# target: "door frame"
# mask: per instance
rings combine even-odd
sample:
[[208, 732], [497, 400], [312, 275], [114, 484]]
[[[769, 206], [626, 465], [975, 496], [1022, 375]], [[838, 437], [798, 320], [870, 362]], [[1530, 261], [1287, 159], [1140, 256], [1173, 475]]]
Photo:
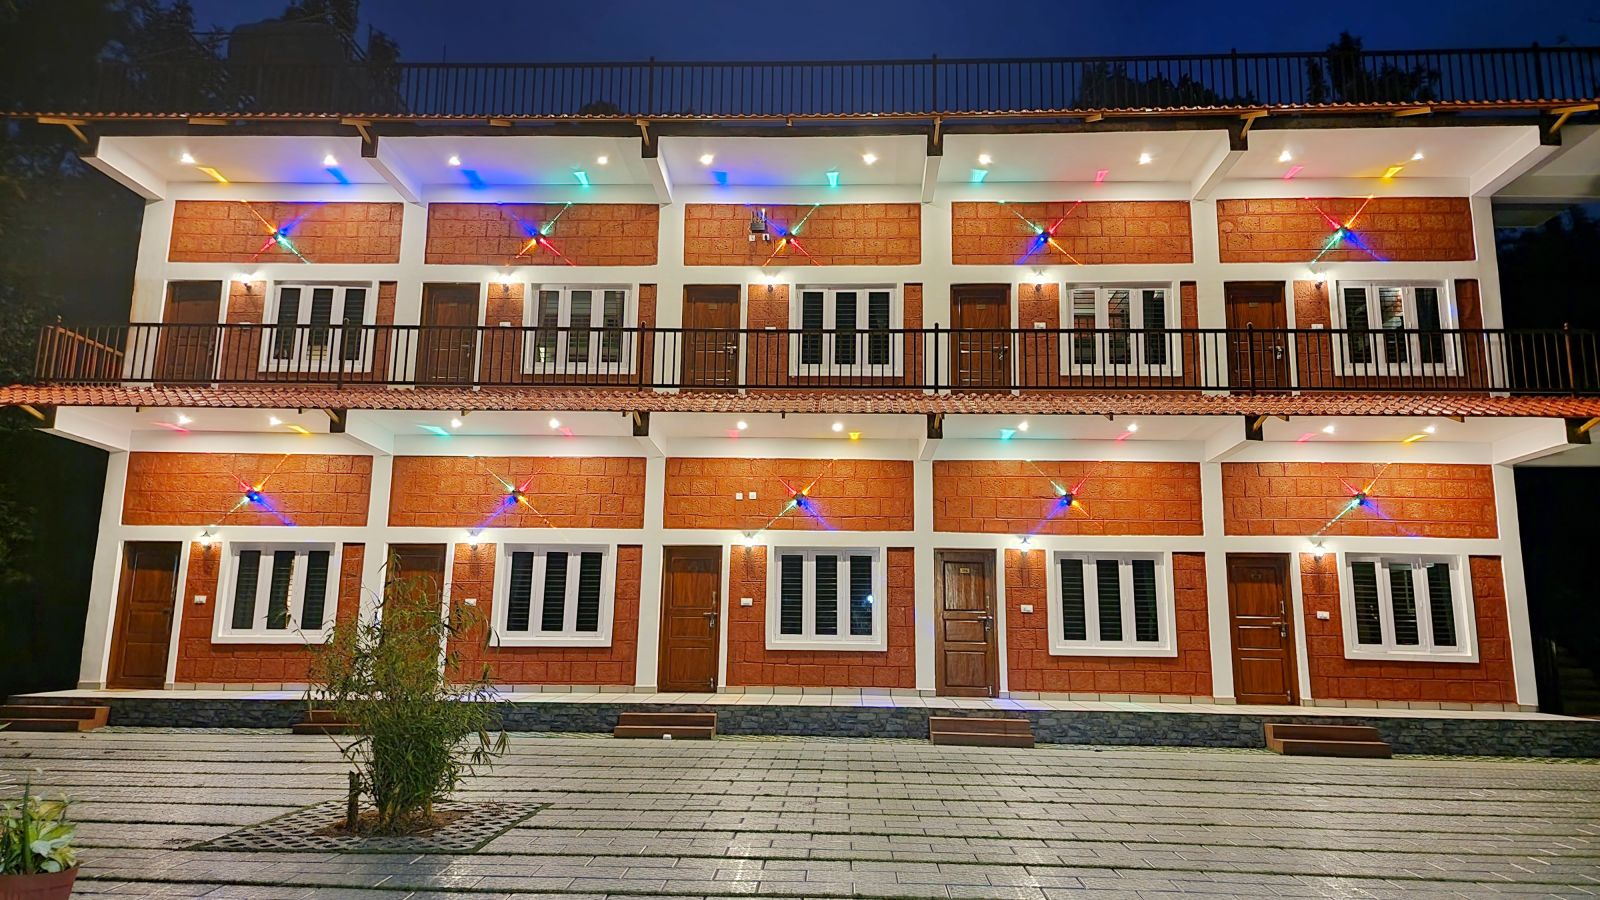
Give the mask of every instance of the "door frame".
[[[1281, 563], [1283, 576], [1284, 610], [1288, 632], [1285, 638], [1285, 662], [1289, 699], [1286, 705], [1302, 706], [1303, 696], [1300, 685], [1301, 670], [1298, 650], [1301, 628], [1296, 602], [1294, 561], [1297, 557], [1293, 552], [1228, 552], [1224, 554], [1224, 580], [1227, 586], [1227, 613], [1230, 669], [1237, 673], [1237, 633], [1235, 627], [1235, 597], [1231, 575], [1231, 560], [1236, 559], [1269, 559]], [[1238, 689], [1235, 679], [1234, 696], [1237, 701]]]
[[[107, 689], [164, 689], [172, 677], [182, 617], [185, 575], [188, 569], [189, 545], [185, 541], [127, 540], [120, 544], [117, 571], [117, 585], [105, 666], [104, 685]], [[116, 679], [123, 643], [126, 637], [125, 628], [128, 611], [127, 592], [132, 589], [127, 567], [129, 548], [141, 545], [168, 545], [177, 546], [177, 556], [175, 561], [173, 591], [165, 657], [159, 683], [154, 685], [123, 683]]]
[[[1292, 341], [1286, 341], [1281, 360], [1281, 380], [1273, 372], [1270, 377], [1277, 383], [1258, 384], [1246, 384], [1239, 380], [1242, 375], [1240, 347], [1244, 346], [1245, 355], [1256, 353], [1256, 348], [1244, 342], [1236, 343], [1231, 333], [1226, 339], [1226, 360], [1228, 371], [1229, 386], [1268, 391], [1287, 391], [1295, 389], [1296, 371], [1295, 348]], [[1224, 304], [1224, 326], [1230, 332], [1236, 328], [1232, 320], [1233, 304], [1230, 299], [1230, 289], [1237, 287], [1249, 289], [1269, 289], [1276, 295], [1283, 314], [1283, 328], [1290, 331], [1295, 325], [1290, 319], [1291, 285], [1284, 281], [1262, 280], [1236, 280], [1223, 282]], [[1262, 380], [1258, 372], [1257, 381]]]
[[[948, 382], [951, 387], [962, 387], [979, 390], [1010, 390], [1017, 386], [1016, 360], [1013, 355], [1014, 349], [1009, 331], [1015, 327], [1015, 305], [1013, 301], [1013, 285], [1006, 283], [980, 282], [951, 284], [949, 289], [951, 326], [951, 342], [949, 346], [950, 366]], [[1003, 340], [1004, 369], [1003, 379], [993, 384], [958, 384], [960, 369], [958, 365], [958, 334], [963, 327], [957, 310], [961, 306], [957, 298], [965, 291], [977, 292], [987, 290], [998, 291], [1002, 297], [1005, 311], [1005, 322], [1001, 327], [1008, 330]]]
[[989, 613], [995, 621], [989, 632], [987, 666], [990, 676], [990, 692], [985, 697], [997, 698], [1001, 691], [1002, 673], [1000, 667], [999, 646], [1003, 623], [1000, 619], [998, 551], [978, 549], [936, 549], [933, 554], [934, 573], [935, 633], [934, 637], [935, 675], [934, 687], [936, 696], [978, 696], [969, 694], [950, 694], [945, 684], [944, 630], [942, 624], [944, 613], [944, 584], [943, 563], [946, 559], [982, 563], [987, 570], [988, 584], [987, 598]]
[[677, 690], [692, 692], [687, 689], [667, 688], [662, 684], [669, 634], [666, 626], [670, 568], [669, 561], [674, 555], [697, 556], [715, 559], [716, 563], [716, 598], [715, 602], [716, 624], [712, 640], [713, 657], [711, 666], [713, 687], [710, 692], [716, 694], [723, 686], [724, 636], [726, 632], [727, 604], [726, 575], [722, 546], [714, 544], [693, 544], [689, 545], [666, 545], [662, 546], [661, 586], [658, 600], [656, 670], [656, 691]]
[[[692, 299], [705, 303], [730, 304], [736, 312], [735, 321], [734, 353], [727, 369], [728, 383], [722, 384], [692, 383], [688, 336], [685, 331], [679, 331], [682, 338], [679, 342], [678, 380], [680, 387], [690, 387], [698, 389], [737, 389], [743, 386], [743, 373], [741, 369], [745, 353], [742, 331], [745, 325], [744, 287], [739, 284], [711, 283], [683, 284], [680, 329], [690, 329], [688, 311]], [[717, 299], [715, 295], [720, 292], [732, 293], [731, 300]], [[690, 294], [704, 291], [706, 296], [693, 299]], [[704, 373], [694, 372], [696, 378], [701, 377]]]

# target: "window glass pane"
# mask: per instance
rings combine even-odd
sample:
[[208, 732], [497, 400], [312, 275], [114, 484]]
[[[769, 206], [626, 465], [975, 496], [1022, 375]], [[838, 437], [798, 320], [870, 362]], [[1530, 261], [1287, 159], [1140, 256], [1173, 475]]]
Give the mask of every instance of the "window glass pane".
[[1435, 364], [1444, 362], [1445, 335], [1436, 333], [1442, 329], [1442, 322], [1438, 288], [1432, 287], [1416, 287], [1415, 292], [1415, 299], [1417, 318], [1417, 328], [1423, 332], [1419, 339], [1422, 363]]
[[555, 329], [559, 328], [560, 307], [560, 292], [556, 290], [540, 290], [534, 319], [538, 329], [534, 337], [535, 361], [539, 363], [554, 362], [559, 334]]
[[293, 357], [296, 339], [295, 327], [298, 320], [301, 289], [297, 287], [280, 288], [276, 322], [273, 334], [273, 356], [277, 359], [288, 359]]
[[1131, 562], [1132, 576], [1135, 641], [1160, 641], [1157, 603], [1156, 567], [1153, 560], [1137, 559]]
[[873, 629], [873, 604], [875, 599], [872, 594], [873, 587], [873, 560], [872, 556], [856, 555], [850, 557], [850, 636], [871, 636]]
[[273, 552], [271, 576], [270, 576], [266, 628], [270, 630], [283, 630], [287, 628], [289, 619], [289, 596], [296, 560], [296, 553], [291, 550], [279, 550]]
[[238, 554], [238, 569], [235, 583], [231, 627], [236, 630], [247, 630], [253, 627], [259, 574], [260, 550], [245, 550]]
[[313, 289], [309, 314], [308, 347], [314, 352], [324, 351], [329, 344], [330, 332], [329, 327], [332, 321], [334, 289], [330, 287], [319, 287]]
[[833, 555], [817, 555], [815, 559], [815, 607], [815, 634], [819, 636], [830, 636], [838, 634], [838, 557]]
[[852, 291], [842, 291], [835, 294], [835, 327], [837, 332], [834, 338], [834, 362], [839, 365], [854, 365], [857, 357], [856, 337], [855, 330], [857, 326], [857, 293]]
[[507, 632], [528, 632], [530, 623], [532, 584], [535, 554], [531, 552], [513, 552], [511, 558], [506, 625]]
[[622, 355], [624, 318], [626, 306], [626, 292], [619, 290], [606, 290], [603, 296], [603, 324], [607, 330], [601, 335], [601, 362], [614, 363], [621, 361]]
[[1449, 564], [1435, 563], [1426, 566], [1430, 623], [1432, 627], [1433, 645], [1437, 647], [1457, 647], [1455, 614]]
[[804, 291], [801, 296], [801, 327], [804, 331], [800, 338], [800, 363], [804, 365], [819, 365], [822, 360], [822, 330], [824, 326], [824, 294], [819, 291]]
[[1367, 645], [1382, 645], [1382, 638], [1377, 581], [1376, 564], [1369, 561], [1358, 561], [1351, 564], [1352, 587], [1357, 643]]
[[1167, 336], [1164, 331], [1166, 327], [1166, 290], [1147, 289], [1142, 291], [1142, 309], [1144, 334], [1144, 354], [1146, 363], [1153, 366], [1164, 366], [1167, 362]]
[[342, 337], [342, 358], [346, 360], [356, 360], [361, 357], [365, 334], [363, 327], [367, 291], [363, 288], [350, 288], [345, 290], [341, 322], [344, 326]]
[[798, 555], [785, 555], [780, 558], [780, 591], [779, 632], [783, 635], [800, 635], [803, 631], [803, 592], [804, 570], [803, 557]]
[[1347, 354], [1349, 362], [1355, 364], [1366, 364], [1371, 362], [1371, 347], [1367, 333], [1369, 329], [1366, 288], [1362, 287], [1346, 287], [1343, 292], [1345, 328], [1350, 332], [1347, 339]]
[[1082, 559], [1064, 558], [1059, 561], [1062, 605], [1063, 639], [1069, 641], [1082, 641], [1087, 639], [1083, 563]]
[[1108, 362], [1119, 365], [1125, 365], [1131, 361], [1131, 345], [1129, 333], [1131, 326], [1131, 308], [1130, 291], [1123, 289], [1109, 291], [1107, 297], [1107, 327], [1112, 330], [1108, 340]]
[[890, 365], [891, 337], [889, 331], [891, 320], [890, 291], [873, 291], [868, 293], [867, 326], [872, 332], [869, 336], [867, 345], [868, 357], [867, 362], [874, 366]]
[[579, 574], [577, 603], [574, 630], [578, 632], [597, 632], [599, 628], [599, 615], [602, 574], [602, 554], [598, 552], [584, 552], [579, 555]]
[[540, 632], [561, 632], [564, 628], [565, 601], [567, 581], [568, 555], [565, 551], [550, 551], [545, 554], [546, 566], [540, 625]]
[[315, 550], [308, 552], [307, 557], [305, 596], [303, 601], [300, 626], [303, 630], [312, 631], [320, 630], [323, 624], [330, 557], [330, 552], [325, 550]]
[[567, 362], [588, 362], [593, 292], [588, 290], [572, 290], [570, 302], [571, 310], [569, 321]]
[[1396, 645], [1414, 646], [1420, 643], [1412, 566], [1401, 563], [1389, 563], [1389, 571], [1392, 612]]
[[1096, 560], [1097, 607], [1099, 618], [1099, 636], [1101, 641], [1110, 642], [1120, 642], [1123, 638], [1123, 626], [1121, 608], [1120, 573], [1120, 562], [1114, 559]]
[[[1402, 288], [1381, 286], [1377, 288], [1380, 328], [1387, 330], [1396, 330], [1405, 328], [1403, 297]], [[1384, 344], [1386, 359], [1389, 363], [1404, 362], [1407, 357], [1407, 342], [1404, 335], [1384, 335]]]
[[1074, 330], [1072, 360], [1075, 365], [1092, 365], [1096, 359], [1096, 335], [1092, 332], [1096, 325], [1096, 292], [1091, 289], [1081, 289], [1072, 291], [1071, 326]]

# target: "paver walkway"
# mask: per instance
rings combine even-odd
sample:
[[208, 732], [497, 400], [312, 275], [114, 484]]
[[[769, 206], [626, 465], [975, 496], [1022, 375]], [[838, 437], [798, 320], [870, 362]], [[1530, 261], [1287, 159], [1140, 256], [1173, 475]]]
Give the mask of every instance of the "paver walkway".
[[328, 738], [240, 732], [104, 730], [82, 735], [0, 734], [0, 774], [31, 777], [37, 787], [73, 795], [85, 867], [78, 894], [245, 897], [718, 896], [975, 898], [1146, 897], [1173, 892], [1287, 897], [1600, 896], [1600, 764], [1426, 759], [1347, 761], [1280, 757], [1263, 752], [1044, 747], [1032, 750], [937, 748], [918, 742], [722, 739], [711, 742], [655, 742], [514, 735], [511, 757], [468, 784], [460, 797], [549, 804], [472, 855], [247, 853], [180, 849], [303, 806], [341, 797], [347, 770]]

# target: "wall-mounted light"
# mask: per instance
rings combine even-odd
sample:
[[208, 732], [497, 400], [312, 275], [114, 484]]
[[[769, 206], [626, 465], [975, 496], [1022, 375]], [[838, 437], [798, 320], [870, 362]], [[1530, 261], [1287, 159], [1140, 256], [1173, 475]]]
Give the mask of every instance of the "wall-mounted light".
[[185, 150], [180, 156], [180, 163], [187, 165], [194, 165], [196, 161], [194, 156]]
[[876, 154], [869, 151], [862, 155], [862, 159], [865, 164], [870, 166], [874, 164], [878, 161], [878, 157]]
[[1316, 561], [1322, 560], [1326, 552], [1322, 537], [1314, 537], [1309, 540], [1311, 547], [1310, 551]]
[[461, 164], [461, 158], [457, 155], [452, 155], [447, 159], [447, 164], [452, 167], [459, 167]]
[[469, 548], [475, 550], [478, 548], [481, 536], [481, 529], [473, 529], [467, 532], [466, 544]]
[[709, 153], [705, 153], [699, 157], [699, 161], [702, 166], [711, 166], [715, 158], [713, 154]]
[[209, 549], [216, 541], [216, 535], [214, 531], [208, 528], [198, 536], [197, 541], [203, 548]]

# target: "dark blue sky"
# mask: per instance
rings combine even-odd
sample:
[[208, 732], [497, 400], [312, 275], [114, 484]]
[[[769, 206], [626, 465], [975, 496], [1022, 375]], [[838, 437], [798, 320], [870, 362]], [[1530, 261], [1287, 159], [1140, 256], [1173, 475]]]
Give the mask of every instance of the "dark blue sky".
[[[960, 0], [799, 0], [789, 3], [740, 0], [364, 0], [363, 20], [397, 38], [404, 58], [411, 61], [631, 60], [644, 58], [761, 60], [949, 56], [1068, 56], [1110, 54], [1206, 53], [1230, 50], [1318, 50], [1346, 29], [1362, 37], [1369, 49], [1523, 46], [1532, 42], [1600, 45], [1600, 0], [1346, 0], [1320, 3], [1250, 0], [1035, 0], [1029, 4]], [[281, 14], [286, 0], [193, 0], [201, 26], [224, 28]]]

